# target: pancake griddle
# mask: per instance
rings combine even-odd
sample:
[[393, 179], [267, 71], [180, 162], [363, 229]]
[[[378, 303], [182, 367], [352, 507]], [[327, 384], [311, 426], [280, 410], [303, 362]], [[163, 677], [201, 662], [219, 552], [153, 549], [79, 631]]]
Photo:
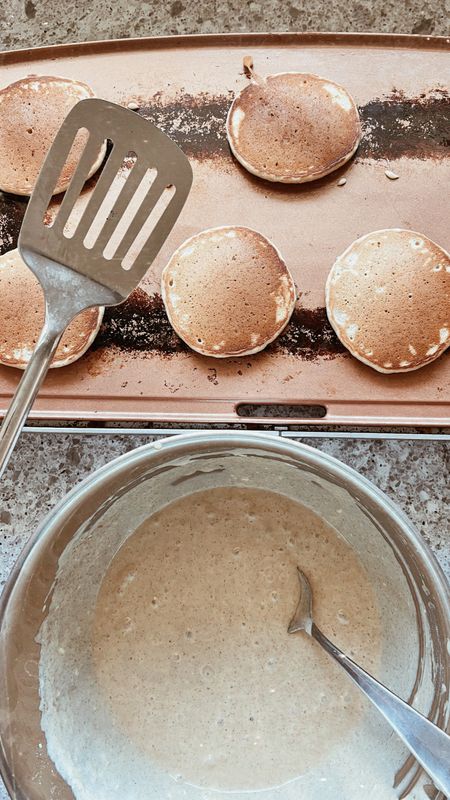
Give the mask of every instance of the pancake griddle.
[[[277, 408], [271, 418], [258, 416], [259, 405], [297, 406], [299, 411], [287, 421], [340, 425], [450, 425], [450, 352], [420, 371], [401, 375], [380, 375], [346, 354], [329, 326], [324, 307], [324, 282], [336, 256], [361, 234], [386, 227], [402, 227], [419, 230], [448, 250], [450, 243], [446, 198], [450, 177], [450, 99], [447, 84], [450, 40], [444, 38], [364, 34], [230, 34], [207, 36], [170, 37], [66, 45], [0, 54], [0, 81], [2, 86], [31, 73], [66, 76], [88, 82], [100, 97], [134, 107], [174, 138], [191, 160], [195, 176], [192, 192], [178, 223], [139, 289], [121, 306], [109, 310], [92, 349], [74, 365], [50, 372], [32, 414], [42, 419], [137, 420], [208, 423], [241, 421], [287, 423]], [[293, 318], [282, 337], [264, 352], [248, 358], [221, 360], [204, 358], [189, 351], [169, 326], [159, 291], [160, 274], [171, 254], [186, 238], [204, 228], [228, 224], [246, 225], [260, 231], [279, 247], [295, 279], [300, 296]], [[244, 55], [253, 55], [256, 70], [263, 74], [291, 70], [316, 72], [344, 85], [357, 101], [363, 125], [363, 138], [356, 157], [341, 169], [319, 181], [298, 186], [275, 185], [250, 176], [231, 156], [225, 134], [225, 117], [234, 93], [246, 85], [241, 66]], [[15, 248], [25, 200], [0, 194], [0, 252]], [[0, 366], [0, 414], [6, 409], [20, 375], [16, 370]], [[386, 177], [386, 168], [400, 175], [394, 182]], [[345, 186], [336, 185], [345, 176]]]

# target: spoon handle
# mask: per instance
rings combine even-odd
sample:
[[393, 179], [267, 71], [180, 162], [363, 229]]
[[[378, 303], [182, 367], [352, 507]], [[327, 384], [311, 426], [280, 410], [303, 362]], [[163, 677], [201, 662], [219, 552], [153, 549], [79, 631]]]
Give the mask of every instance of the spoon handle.
[[406, 745], [439, 789], [450, 799], [450, 736], [443, 731], [388, 689], [350, 659], [325, 636], [313, 622], [311, 634], [329, 655], [335, 659], [382, 714]]

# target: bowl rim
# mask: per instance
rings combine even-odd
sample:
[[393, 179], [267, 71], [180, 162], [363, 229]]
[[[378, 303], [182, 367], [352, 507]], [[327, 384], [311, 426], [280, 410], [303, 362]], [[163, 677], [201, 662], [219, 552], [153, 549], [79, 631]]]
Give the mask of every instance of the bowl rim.
[[[52, 536], [63, 518], [85, 501], [86, 496], [129, 469], [162, 457], [166, 460], [174, 460], [185, 455], [198, 455], [209, 445], [221, 448], [231, 447], [259, 449], [263, 451], [271, 450], [272, 454], [288, 456], [301, 461], [308, 466], [326, 468], [330, 475], [344, 480], [348, 488], [356, 490], [359, 501], [368, 500], [384, 511], [399, 528], [418, 559], [434, 590], [443, 610], [447, 639], [447, 648], [450, 652], [450, 585], [443, 570], [429, 546], [401, 508], [385, 493], [356, 470], [333, 456], [296, 440], [290, 440], [270, 432], [246, 431], [203, 431], [173, 435], [146, 443], [114, 458], [87, 476], [66, 493], [45, 516], [22, 550], [6, 582], [0, 598], [0, 641], [4, 633], [4, 627], [10, 600], [15, 588], [20, 584], [24, 566], [44, 539]], [[9, 768], [3, 745], [3, 732], [0, 726], [0, 773], [10, 796], [14, 797]]]
[[156, 459], [163, 452], [174, 458], [181, 455], [185, 449], [191, 449], [206, 443], [225, 446], [255, 447], [264, 450], [269, 446], [281, 454], [302, 458], [309, 466], [327, 466], [332, 475], [343, 478], [354, 488], [386, 511], [402, 530], [426, 567], [435, 585], [439, 587], [442, 602], [448, 617], [448, 632], [450, 637], [450, 585], [434, 553], [405, 513], [387, 494], [356, 470], [333, 456], [297, 440], [292, 440], [267, 432], [241, 431], [196, 431], [191, 433], [176, 434], [141, 445], [109, 461], [84, 478], [65, 494], [45, 516], [20, 553], [8, 577], [0, 598], [0, 632], [12, 590], [28, 557], [44, 536], [55, 524], [81, 501], [86, 491], [90, 493], [126, 469], [137, 466], [152, 456]]

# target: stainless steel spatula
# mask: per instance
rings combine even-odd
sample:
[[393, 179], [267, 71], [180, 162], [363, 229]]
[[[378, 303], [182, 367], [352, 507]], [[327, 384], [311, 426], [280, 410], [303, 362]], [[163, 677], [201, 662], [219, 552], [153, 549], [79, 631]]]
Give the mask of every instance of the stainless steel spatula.
[[[24, 216], [18, 244], [21, 256], [43, 286], [46, 305], [45, 323], [32, 357], [13, 398], [0, 430], [0, 477], [3, 472], [63, 333], [70, 321], [81, 311], [92, 306], [115, 305], [123, 302], [140, 281], [169, 234], [187, 198], [192, 182], [192, 171], [186, 156], [164, 133], [132, 111], [99, 99], [87, 99], [78, 103], [67, 116], [46, 158]], [[56, 185], [76, 137], [81, 128], [88, 132], [88, 140], [52, 226], [45, 225], [44, 219]], [[92, 166], [96, 160], [105, 140], [112, 142], [112, 149], [74, 232], [68, 222]]]

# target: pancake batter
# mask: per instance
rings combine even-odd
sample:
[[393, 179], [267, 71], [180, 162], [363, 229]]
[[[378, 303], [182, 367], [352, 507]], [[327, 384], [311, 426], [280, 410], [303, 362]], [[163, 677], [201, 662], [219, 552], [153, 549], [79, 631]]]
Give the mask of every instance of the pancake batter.
[[98, 685], [124, 735], [156, 764], [182, 782], [222, 790], [253, 790], [282, 785], [314, 767], [357, 721], [363, 702], [345, 677], [306, 636], [287, 637], [286, 628], [297, 601], [298, 587], [295, 566], [299, 563], [312, 581], [317, 622], [322, 629], [369, 669], [375, 668], [378, 654], [378, 618], [365, 571], [343, 539], [313, 513], [290, 499], [259, 490], [222, 488], [197, 493], [178, 500], [147, 520], [123, 545], [110, 566], [99, 593], [92, 636], [92, 646]]

